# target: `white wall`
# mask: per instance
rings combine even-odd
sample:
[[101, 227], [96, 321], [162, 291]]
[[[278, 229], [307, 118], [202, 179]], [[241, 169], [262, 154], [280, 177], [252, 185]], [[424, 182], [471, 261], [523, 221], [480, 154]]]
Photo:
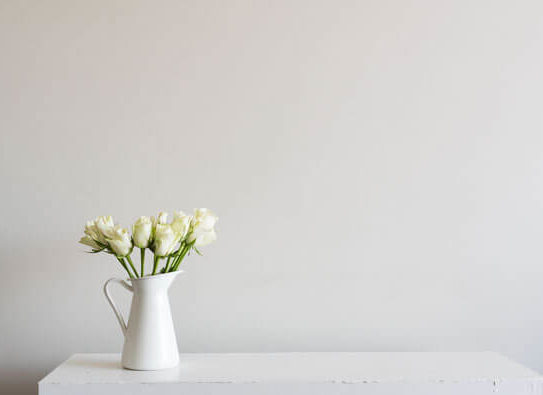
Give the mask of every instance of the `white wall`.
[[[182, 352], [329, 350], [496, 350], [543, 371], [543, 248], [542, 244], [543, 204], [543, 4], [539, 1], [382, 1], [0, 1], [1, 246], [0, 251], [0, 393], [35, 393], [37, 379], [74, 352], [119, 352], [122, 335], [100, 289], [106, 278], [123, 273], [109, 256], [90, 256], [77, 244], [85, 219], [110, 213], [127, 226], [139, 215], [205, 206], [220, 214], [220, 241], [186, 263], [186, 273], [170, 291]], [[124, 305], [129, 297], [118, 290]]]

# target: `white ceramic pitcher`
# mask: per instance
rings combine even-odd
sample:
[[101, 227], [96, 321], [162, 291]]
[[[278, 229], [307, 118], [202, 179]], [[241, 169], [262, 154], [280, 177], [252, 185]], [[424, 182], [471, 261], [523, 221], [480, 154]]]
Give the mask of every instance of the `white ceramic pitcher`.
[[[175, 367], [179, 361], [178, 349], [168, 296], [169, 287], [180, 271], [133, 279], [128, 281], [116, 278], [109, 279], [104, 286], [104, 293], [118, 320], [124, 336], [124, 344], [122, 354], [122, 366], [127, 369], [140, 370], [157, 370]], [[111, 296], [108, 288], [111, 283], [117, 283], [133, 293], [129, 316], [127, 325]]]

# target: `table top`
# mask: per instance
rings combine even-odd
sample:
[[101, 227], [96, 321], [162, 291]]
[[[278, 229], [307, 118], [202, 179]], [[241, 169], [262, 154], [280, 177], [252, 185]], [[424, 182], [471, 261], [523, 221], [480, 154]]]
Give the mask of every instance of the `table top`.
[[398, 383], [487, 381], [527, 379], [539, 381], [543, 379], [539, 374], [496, 353], [490, 352], [369, 352], [357, 353], [311, 352], [309, 353], [274, 353], [200, 354], [184, 353], [180, 355], [180, 364], [176, 368], [159, 371], [131, 371], [120, 368], [120, 354], [75, 354], [43, 379], [40, 384], [81, 384], [192, 383], [344, 383]]

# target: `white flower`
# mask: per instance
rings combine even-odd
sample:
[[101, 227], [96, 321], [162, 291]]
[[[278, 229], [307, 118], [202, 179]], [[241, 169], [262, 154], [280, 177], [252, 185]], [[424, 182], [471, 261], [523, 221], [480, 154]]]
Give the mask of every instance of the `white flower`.
[[140, 248], [144, 248], [148, 247], [150, 243], [153, 230], [153, 224], [150, 217], [142, 216], [134, 223], [132, 230], [132, 234], [134, 245]]
[[92, 251], [100, 251], [104, 249], [104, 246], [101, 245], [96, 242], [91, 236], [86, 235], [82, 237], [79, 242], [82, 244], [89, 246], [94, 250]]
[[195, 209], [195, 213], [191, 223], [191, 227], [188, 239], [189, 244], [190, 243], [194, 242], [194, 246], [204, 246], [216, 240], [216, 234], [214, 227], [218, 219], [210, 210], [203, 208], [199, 209]]
[[209, 209], [203, 208], [195, 209], [194, 220], [195, 227], [196, 227], [202, 230], [209, 231], [213, 230], [215, 225], [218, 220], [218, 217], [212, 213]]
[[176, 245], [179, 240], [178, 236], [170, 224], [162, 224], [158, 223], [155, 228], [154, 247], [154, 254], [157, 256], [162, 257], [170, 255], [173, 252]]
[[108, 244], [106, 234], [110, 235], [109, 234], [114, 225], [113, 220], [111, 216], [103, 216], [91, 221], [87, 221], [84, 232], [85, 236], [81, 238], [80, 243], [87, 245], [93, 248], [94, 251], [100, 251], [106, 248]]
[[157, 223], [160, 224], [167, 224], [167, 222], [168, 214], [164, 212], [160, 212], [158, 215], [157, 219]]
[[95, 222], [96, 227], [104, 240], [108, 238], [111, 238], [114, 230], [115, 225], [112, 217], [110, 216], [102, 216], [97, 218], [94, 222]]
[[126, 256], [131, 253], [133, 247], [131, 238], [128, 230], [117, 225], [107, 231], [109, 232], [109, 237], [107, 237], [107, 241], [111, 249], [117, 256], [122, 257]]
[[93, 221], [87, 221], [84, 232], [85, 234], [94, 240], [100, 242], [98, 243], [106, 244], [106, 240], [105, 239], [102, 235], [96, 224], [96, 220], [91, 220]]
[[174, 218], [171, 225], [174, 231], [180, 240], [181, 240], [186, 236], [190, 226], [192, 218], [190, 216], [186, 215], [181, 211], [176, 211], [178, 212], [174, 212]]
[[215, 230], [211, 230], [200, 234], [194, 239], [194, 246], [197, 247], [201, 247], [209, 244], [217, 239], [216, 233]]

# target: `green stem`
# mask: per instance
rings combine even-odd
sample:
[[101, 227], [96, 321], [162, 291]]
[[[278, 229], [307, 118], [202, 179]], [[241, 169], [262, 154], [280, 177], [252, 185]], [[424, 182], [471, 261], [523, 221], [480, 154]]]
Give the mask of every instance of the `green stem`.
[[194, 243], [190, 243], [185, 246], [183, 251], [182, 252], [177, 258], [172, 267], [171, 271], [177, 271], [178, 268], [182, 261], [186, 255], [190, 250], [192, 247]]
[[126, 264], [122, 258], [116, 257], [123, 267], [127, 272], [130, 278], [134, 278], [132, 274], [129, 270]]
[[170, 268], [169, 267], [169, 272], [171, 272], [175, 271], [175, 269], [180, 258], [181, 254], [181, 251], [179, 254], [175, 255], [174, 260]]
[[185, 240], [184, 240], [182, 241], [181, 242], [179, 248], [171, 255], [176, 258], [177, 258], [181, 252], [185, 245]]
[[155, 255], [154, 258], [154, 264], [153, 268], [152, 275], [155, 275], [156, 274], [157, 266], [158, 268], [158, 263], [160, 259], [161, 258]]
[[172, 255], [168, 256], [166, 264], [164, 269], [164, 273], [167, 273], [169, 268], [170, 263], [172, 256], [170, 256]]
[[144, 270], [145, 252], [145, 248], [141, 248], [140, 251], [141, 265], [141, 269], [140, 276], [143, 277], [144, 275]]
[[[186, 244], [185, 240], [183, 240], [180, 245], [178, 249], [171, 255], [173, 257], [173, 261], [171, 267], [173, 269]], [[166, 267], [166, 271], [164, 272], [169, 272], [170, 266], [168, 265]]]
[[130, 267], [125, 260], [126, 257], [122, 257], [124, 258], [120, 258], [124, 261], [123, 262], [127, 268], [127, 271], [128, 269], [130, 273], [132, 273], [132, 278], [136, 278], [138, 277], [137, 272], [133, 272], [130, 269]]
[[128, 255], [127, 254], [126, 258], [128, 261], [137, 279], [138, 276], [139, 278], [139, 276], [134, 266], [130, 256]]

